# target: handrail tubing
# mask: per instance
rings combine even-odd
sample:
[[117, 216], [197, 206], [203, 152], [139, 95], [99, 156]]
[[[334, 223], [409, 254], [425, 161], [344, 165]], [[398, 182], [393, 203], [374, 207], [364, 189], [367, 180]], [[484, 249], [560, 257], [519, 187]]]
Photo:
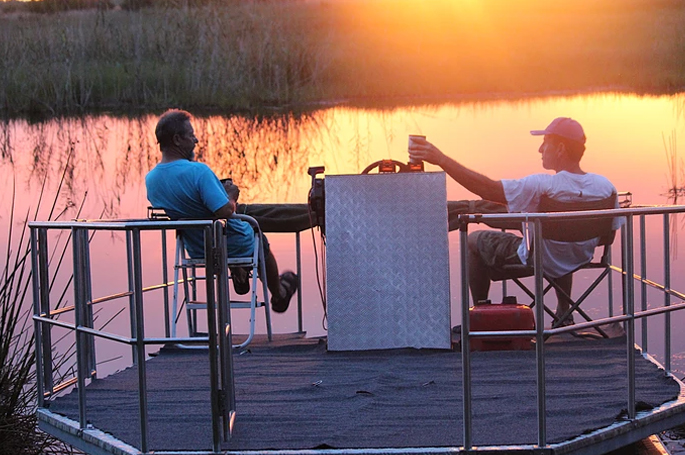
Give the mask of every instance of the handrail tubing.
[[[62, 378], [59, 384], [53, 385], [51, 372], [37, 376], [39, 397], [38, 407], [44, 407], [44, 399], [74, 384], [78, 384], [79, 428], [86, 428], [87, 424], [85, 388], [87, 381], [96, 378], [94, 342], [96, 337], [131, 346], [133, 353], [133, 365], [137, 366], [139, 387], [138, 397], [140, 418], [141, 450], [148, 453], [149, 435], [145, 357], [145, 346], [173, 343], [204, 343], [209, 346], [210, 354], [212, 408], [212, 440], [215, 452], [219, 449], [221, 419], [228, 421], [228, 407], [218, 405], [220, 391], [219, 376], [224, 383], [232, 377], [232, 372], [218, 367], [218, 356], [230, 358], [231, 352], [225, 352], [225, 346], [216, 349], [216, 335], [212, 336], [213, 330], [205, 337], [169, 337], [168, 332], [162, 337], [146, 337], [144, 332], [143, 293], [155, 290], [165, 290], [174, 285], [163, 275], [164, 283], [145, 287], [142, 282], [141, 231], [160, 231], [164, 240], [167, 229], [184, 228], [202, 229], [205, 237], [205, 249], [214, 252], [213, 239], [222, 238], [221, 220], [155, 221], [83, 221], [77, 220], [70, 222], [30, 222], [32, 246], [32, 269], [34, 273], [34, 311], [32, 317], [36, 332], [37, 353], [36, 358], [37, 367], [53, 368], [48, 354], [53, 350], [49, 345], [41, 352], [41, 333], [45, 333], [42, 343], [49, 343], [50, 327], [59, 327], [72, 331], [76, 339], [77, 368], [74, 378]], [[126, 233], [127, 239], [129, 290], [92, 299], [90, 278], [91, 270], [87, 230], [121, 231]], [[73, 306], [53, 311], [42, 302], [49, 302], [49, 287], [43, 282], [38, 283], [36, 271], [47, 267], [47, 248], [46, 235], [49, 230], [66, 230], [71, 230], [74, 254], [75, 302]], [[127, 297], [131, 308], [132, 332], [130, 337], [92, 327], [92, 305]], [[218, 273], [207, 286], [208, 296], [213, 289], [214, 283], [225, 282], [226, 273]], [[73, 323], [61, 321], [54, 317], [72, 310], [76, 318]], [[208, 311], [209, 327], [215, 327], [211, 320], [214, 311]], [[218, 312], [226, 311], [224, 304]]]
[[[623, 322], [632, 319], [641, 319], [665, 313], [670, 313], [674, 311], [685, 309], [685, 302], [670, 305], [637, 312], [633, 316], [627, 315], [621, 315], [597, 319], [590, 321], [552, 329], [544, 329], [543, 335], [552, 335], [570, 332], [576, 332], [583, 329], [596, 327], [608, 324], [614, 322]], [[518, 337], [531, 336], [535, 336], [538, 332], [534, 330], [511, 330], [507, 331], [473, 331], [469, 332], [469, 336], [474, 337], [493, 337], [491, 336], [507, 337], [514, 336]]]
[[[658, 206], [640, 207], [636, 209], [622, 209], [599, 210], [576, 212], [551, 212], [529, 213], [522, 216], [524, 221], [533, 221], [537, 219], [547, 218], [551, 214], [550, 218], [567, 218], [566, 215], [582, 217], [596, 217], [597, 215], [610, 216], [615, 212], [625, 216], [637, 211], [641, 215], [641, 224], [645, 214], [659, 215], [664, 213], [663, 209], [671, 209], [668, 213], [677, 213], [685, 210], [685, 206]], [[685, 309], [685, 303], [681, 303], [635, 312], [633, 316], [627, 315], [621, 315], [575, 324], [573, 326], [544, 330], [544, 335], [550, 335], [575, 331], [587, 328], [592, 328], [614, 322], [622, 322], [632, 319], [640, 319], [659, 314], [668, 313], [678, 310]], [[634, 280], [685, 301], [685, 294], [633, 273]], [[533, 336], [538, 332], [531, 330], [527, 331], [477, 331], [469, 332], [470, 336], [478, 337], [497, 336]], [[489, 219], [493, 216], [511, 221], [522, 217], [520, 214], [471, 214], [462, 216], [468, 217], [467, 223], [480, 223], [481, 219]], [[627, 272], [614, 265], [608, 265], [611, 270], [625, 276]], [[476, 219], [471, 219], [472, 215]]]
[[[33, 320], [41, 323], [48, 324], [74, 331], [88, 334], [113, 341], [119, 342], [123, 344], [135, 345], [139, 340], [135, 337], [126, 337], [113, 333], [61, 321], [34, 315]], [[144, 345], [149, 345], [184, 343], [199, 343], [206, 342], [210, 339], [204, 335], [197, 337], [145, 337], [142, 341]]]
[[[633, 336], [627, 336], [628, 362], [632, 356], [630, 339], [634, 339], [634, 320], [685, 309], [685, 302], [677, 304], [666, 303], [661, 307], [635, 312], [630, 301], [625, 314], [548, 330], [540, 326], [536, 330], [520, 331], [468, 331], [468, 312], [462, 307], [463, 324], [465, 336], [462, 340], [463, 365], [464, 405], [464, 449], [469, 450], [473, 449], [471, 441], [471, 409], [469, 337], [502, 336], [536, 336], [537, 342], [538, 396], [538, 428], [538, 447], [549, 447], [546, 437], [545, 404], [544, 349], [542, 341], [545, 336], [599, 326], [611, 322], [628, 322], [627, 329]], [[86, 306], [134, 295], [142, 301], [142, 292], [167, 288], [173, 283], [164, 283], [142, 289], [140, 279], [140, 231], [161, 230], [184, 228], [208, 229], [214, 222], [210, 220], [166, 221], [136, 220], [77, 220], [69, 222], [29, 222], [32, 231], [40, 229], [107, 230], [134, 232], [134, 246], [136, 269], [134, 274], [138, 280], [133, 290], [102, 297], [86, 302]], [[573, 219], [615, 217], [625, 219], [631, 242], [622, 246], [622, 252], [632, 258], [632, 216], [663, 215], [668, 226], [668, 214], [685, 212], [685, 206], [652, 206], [642, 207], [574, 212], [511, 214], [460, 214], [462, 250], [468, 233], [468, 224], [490, 221], [515, 221], [539, 223], [547, 219]], [[209, 341], [210, 337], [174, 338], [146, 338], [138, 325], [138, 336], [127, 337], [84, 326], [77, 321], [73, 324], [34, 314], [33, 319], [38, 327], [53, 325], [75, 331], [78, 339], [78, 334], [95, 336], [138, 347], [139, 359], [144, 345]], [[628, 264], [627, 271], [610, 264], [610, 269], [626, 276], [632, 275], [633, 280], [628, 280], [624, 292], [630, 293], [629, 300], [633, 299], [632, 282], [636, 280], [660, 290], [668, 295], [685, 300], [685, 295], [633, 273], [632, 264]], [[635, 418], [635, 410], [630, 404], [634, 402], [634, 378], [629, 376], [629, 418]], [[542, 286], [542, 274], [536, 269], [536, 295]], [[146, 395], [141, 394], [141, 415], [146, 414]], [[462, 251], [462, 273], [466, 276], [467, 270], [464, 251]], [[216, 451], [218, 441], [215, 419], [213, 437]], [[462, 290], [462, 298], [468, 303], [468, 287]], [[139, 362], [139, 373], [145, 376], [143, 362]], [[147, 434], [142, 440], [143, 450], [147, 450]], [[142, 433], [147, 433], [147, 421], [141, 427]], [[79, 373], [79, 389], [84, 378], [83, 373]], [[53, 389], [67, 387], [67, 380]], [[537, 310], [539, 317], [542, 312], [541, 300]], [[80, 420], [85, 421], [85, 410]], [[216, 382], [218, 370], [213, 373]], [[536, 264], [540, 263], [536, 256]]]
[[183, 229], [201, 229], [205, 227], [211, 227], [215, 220], [192, 220], [160, 221], [141, 219], [133, 220], [101, 220], [103, 221], [91, 220], [59, 221], [33, 221], [28, 223], [30, 228], [41, 228], [54, 230], [78, 228], [92, 230], [103, 230], [128, 231], [133, 229], [142, 230]]
[[[86, 220], [58, 221], [35, 221], [29, 222], [30, 229], [65, 229], [80, 228], [94, 230], [108, 230], [127, 231], [134, 228], [141, 230], [156, 230], [160, 228], [164, 231], [168, 229], [194, 228], [199, 229], [211, 225], [214, 220], [163, 220], [141, 219], [103, 220]], [[305, 229], [296, 232], [296, 260], [298, 275], [301, 271], [300, 232], [307, 230]], [[302, 299], [301, 292], [298, 292], [297, 300], [298, 316], [298, 331], [303, 332], [302, 307]], [[254, 226], [256, 222], [253, 217], [242, 214], [234, 214], [234, 218], [238, 218], [247, 222]], [[159, 288], [166, 290], [170, 286], [162, 284]], [[166, 256], [166, 250], [164, 250], [162, 255]], [[300, 283], [297, 291], [301, 291]], [[129, 295], [123, 295], [121, 297], [131, 296]], [[164, 275], [167, 270], [163, 270]], [[168, 310], [165, 306], [165, 312]]]
[[[672, 289], [653, 281], [646, 278], [642, 278], [640, 275], [633, 273], [633, 279], [646, 285], [666, 293], [672, 296], [680, 299], [685, 301], [685, 293], [680, 292]], [[627, 275], [627, 272], [624, 271], [619, 267], [610, 264], [610, 268], [614, 271], [622, 275]]]
[[[665, 314], [666, 371], [670, 371], [670, 312], [685, 309], [685, 303], [671, 304], [669, 296], [674, 296], [685, 300], [685, 294], [670, 289], [670, 264], [666, 262], [664, 271], [666, 284], [662, 286], [634, 273], [634, 217], [639, 216], [641, 237], [645, 235], [644, 221], [645, 215], [662, 215], [664, 233], [670, 228], [669, 214], [685, 212], [685, 206], [644, 206], [640, 207], [570, 212], [559, 212], [487, 214], [463, 214], [459, 216], [460, 226], [460, 241], [462, 272], [462, 345], [464, 402], [463, 407], [464, 435], [464, 449], [468, 451], [473, 449], [471, 441], [471, 406], [469, 337], [502, 336], [536, 336], [536, 355], [538, 415], [538, 447], [543, 448], [548, 447], [546, 431], [546, 393], [544, 368], [545, 360], [544, 340], [546, 336], [600, 326], [612, 322], [624, 322], [626, 333], [626, 353], [628, 368], [627, 407], [628, 417], [631, 421], [636, 418], [636, 409], [635, 359], [632, 353], [635, 341], [635, 320]], [[620, 315], [553, 329], [545, 330], [539, 321], [536, 330], [512, 331], [470, 331], [468, 321], [469, 296], [468, 291], [468, 269], [465, 252], [468, 238], [468, 224], [473, 223], [483, 223], [489, 221], [515, 221], [535, 223], [536, 231], [540, 230], [542, 222], [549, 219], [559, 219], [570, 220], [609, 217], [622, 219], [620, 229], [622, 234], [621, 251], [624, 270], [609, 263], [609, 270], [634, 278], [623, 281], [624, 308]], [[635, 311], [635, 280], [663, 291], [665, 297], [664, 306], [647, 310], [643, 304], [642, 311]], [[534, 236], [534, 255], [536, 319], [542, 321], [545, 315], [542, 310], [543, 280], [541, 262], [542, 243], [539, 236]], [[669, 248], [668, 236], [664, 234], [664, 248]], [[640, 251], [644, 256], [644, 242], [641, 238]], [[669, 252], [665, 252], [664, 260], [669, 261]]]
[[494, 213], [472, 214], [463, 214], [459, 217], [464, 221], [470, 223], [479, 223], [487, 221], [534, 221], [538, 219], [543, 221], [547, 219], [566, 219], [571, 220], [589, 218], [616, 217], [625, 217], [631, 215], [659, 215], [685, 212], [685, 205], [669, 205], [665, 206], [655, 206], [632, 208], [623, 208], [566, 212], [541, 212], [519, 213]]
[[54, 385], [51, 392], [46, 392], [44, 395], [45, 398], [47, 398], [62, 391], [63, 390], [75, 384], [78, 379], [76, 375], [72, 377], [63, 381], [58, 384]]
[[[123, 291], [121, 292], [96, 298], [95, 298], [85, 303], [88, 305], [95, 305], [135, 295], [133, 291]], [[145, 287], [142, 290], [143, 293], [168, 288], [173, 286], [173, 281]], [[65, 306], [50, 312], [50, 316], [63, 314], [74, 310], [76, 306], [72, 305]], [[202, 277], [188, 278], [189, 283], [190, 282], [197, 279], [204, 278]], [[183, 283], [185, 279], [180, 278], [178, 283]]]

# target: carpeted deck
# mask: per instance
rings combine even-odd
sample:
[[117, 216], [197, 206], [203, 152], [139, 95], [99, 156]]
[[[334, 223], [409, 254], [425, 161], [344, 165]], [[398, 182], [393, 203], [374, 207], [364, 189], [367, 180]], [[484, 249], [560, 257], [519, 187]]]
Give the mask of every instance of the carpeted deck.
[[[457, 446], [462, 443], [462, 377], [459, 351], [403, 350], [359, 352], [326, 352], [324, 340], [287, 338], [269, 344], [256, 340], [245, 354], [234, 356], [236, 384], [237, 418], [233, 439], [222, 446], [225, 450], [270, 449], [416, 447]], [[627, 401], [626, 340], [621, 337], [601, 340], [570, 339], [546, 343], [547, 413], [549, 442], [560, 442], [613, 423], [625, 412]], [[147, 363], [151, 450], [211, 449], [211, 431], [208, 378], [207, 351], [164, 349]], [[473, 444], [478, 445], [536, 443], [537, 435], [535, 351], [476, 352], [472, 357], [473, 405]], [[140, 448], [136, 368], [130, 368], [87, 386], [88, 420], [96, 427]], [[635, 350], [638, 408], [652, 407], [677, 398], [680, 386]], [[79, 420], [76, 391], [54, 401], [49, 410]]]

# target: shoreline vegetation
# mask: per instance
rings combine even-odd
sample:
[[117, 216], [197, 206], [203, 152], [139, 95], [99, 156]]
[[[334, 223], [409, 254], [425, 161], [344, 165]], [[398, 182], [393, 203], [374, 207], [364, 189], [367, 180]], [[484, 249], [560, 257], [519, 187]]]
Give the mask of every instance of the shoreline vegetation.
[[[36, 408], [38, 398], [34, 325], [32, 319], [33, 311], [30, 294], [32, 273], [31, 252], [28, 223], [37, 219], [43, 205], [51, 202], [45, 192], [47, 177], [43, 182], [38, 201], [22, 215], [15, 211], [15, 203], [19, 197], [16, 179], [13, 179], [9, 215], [5, 234], [8, 247], [4, 257], [4, 264], [0, 276], [0, 453], [21, 455], [74, 454], [74, 449], [39, 429]], [[55, 352], [52, 358], [57, 384], [63, 379], [62, 375], [74, 374], [74, 350], [71, 346], [64, 352]], [[60, 189], [66, 181], [70, 167], [67, 158], [47, 219], [57, 221], [64, 215], [69, 205], [58, 211]], [[51, 258], [61, 262], [68, 250], [69, 241], [58, 237], [54, 242]], [[57, 309], [65, 304], [64, 296], [69, 285], [67, 283], [56, 305]], [[57, 269], [49, 278], [51, 290], [60, 267], [57, 264]]]
[[393, 106], [436, 103], [456, 99], [524, 97], [552, 93], [615, 91], [657, 95], [685, 90], [685, 2], [678, 0], [572, 0], [552, 3], [547, 0], [428, 1], [408, 0], [124, 0], [116, 5], [105, 0], [43, 0], [26, 6], [17, 2], [0, 3], [0, 117], [77, 115], [101, 111], [124, 113], [156, 112], [173, 106], [199, 111], [311, 110], [325, 105], [344, 104]]

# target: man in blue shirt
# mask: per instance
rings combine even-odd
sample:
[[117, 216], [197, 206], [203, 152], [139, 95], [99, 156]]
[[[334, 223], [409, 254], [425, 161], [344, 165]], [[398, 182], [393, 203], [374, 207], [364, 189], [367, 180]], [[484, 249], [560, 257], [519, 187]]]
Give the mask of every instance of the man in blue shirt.
[[[194, 148], [198, 142], [191, 124], [191, 116], [188, 112], [180, 110], [169, 110], [160, 117], [155, 132], [162, 156], [162, 161], [146, 175], [147, 198], [153, 206], [163, 208], [171, 219], [227, 219], [228, 241], [228, 256], [233, 257], [244, 257], [252, 255], [254, 247], [254, 233], [251, 226], [243, 221], [229, 218], [235, 211], [235, 201], [230, 199], [218, 178], [207, 165], [194, 161]], [[297, 289], [298, 279], [297, 275], [289, 271], [279, 276], [277, 263], [265, 240], [265, 263], [267, 275], [267, 284], [272, 295], [271, 302], [273, 311], [285, 312], [292, 296]], [[204, 256], [204, 243], [202, 231], [190, 228], [183, 233], [186, 249], [191, 257], [200, 258]], [[236, 292], [243, 294], [249, 292], [249, 285], [242, 270], [234, 270], [232, 274]]]

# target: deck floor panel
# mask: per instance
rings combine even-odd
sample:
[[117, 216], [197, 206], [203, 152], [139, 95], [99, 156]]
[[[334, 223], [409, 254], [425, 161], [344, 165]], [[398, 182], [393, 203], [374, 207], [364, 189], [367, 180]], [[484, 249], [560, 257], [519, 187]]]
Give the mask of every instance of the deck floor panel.
[[[234, 356], [237, 416], [233, 438], [221, 447], [226, 450], [250, 450], [332, 448], [445, 447], [462, 445], [462, 377], [460, 352], [410, 349], [360, 352], [327, 352], [323, 340], [285, 337], [269, 344], [257, 339], [245, 354]], [[622, 337], [601, 340], [569, 339], [546, 343], [547, 429], [549, 443], [561, 442], [615, 422], [627, 407], [626, 339]], [[166, 349], [146, 362], [151, 450], [211, 450], [211, 432], [207, 351]], [[473, 443], [477, 445], [530, 444], [537, 443], [537, 416], [535, 350], [478, 352], [472, 356], [473, 410]], [[137, 369], [131, 368], [93, 382], [87, 388], [88, 420], [96, 427], [136, 447], [140, 447], [138, 411]], [[657, 406], [680, 396], [680, 385], [636, 350], [636, 399], [640, 409]], [[78, 420], [77, 392], [54, 399], [49, 410]]]

